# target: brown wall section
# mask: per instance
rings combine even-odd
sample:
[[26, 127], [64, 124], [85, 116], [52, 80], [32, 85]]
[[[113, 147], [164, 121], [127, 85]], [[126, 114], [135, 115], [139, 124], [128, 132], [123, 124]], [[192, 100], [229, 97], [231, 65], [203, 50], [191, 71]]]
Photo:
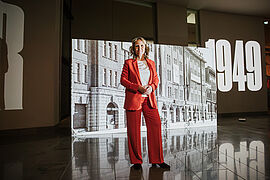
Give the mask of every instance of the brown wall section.
[[72, 1], [72, 14], [74, 18], [72, 22], [72, 38], [77, 38], [94, 39], [99, 40], [101, 39], [110, 40], [131, 41], [131, 39], [137, 36], [142, 36], [149, 39], [155, 40], [154, 28], [154, 14], [152, 6], [150, 3], [134, 3], [121, 1], [103, 0], [95, 1], [83, 0], [78, 1]]
[[155, 20], [153, 16], [154, 14], [154, 8], [152, 8], [151, 4], [133, 4], [114, 1], [113, 4], [113, 39], [117, 40], [126, 41], [131, 41], [134, 37], [141, 36], [142, 36], [148, 39], [155, 40], [155, 36], [154, 31]]
[[256, 92], [252, 92], [248, 90], [244, 92], [238, 92], [238, 88], [236, 83], [233, 84], [233, 88], [230, 92], [226, 92], [226, 93], [218, 91], [218, 95], [217, 99], [218, 105], [218, 113], [228, 113], [251, 112], [263, 112], [267, 111], [267, 93], [266, 84], [265, 67], [264, 44], [264, 29], [263, 18], [247, 16], [227, 14], [214, 12], [204, 11], [200, 11], [200, 20], [201, 38], [202, 46], [204, 46], [204, 42], [211, 38], [217, 40], [221, 39], [225, 39], [229, 41], [231, 45], [232, 51], [232, 60], [233, 62], [235, 41], [238, 40], [243, 40], [245, 44], [248, 41], [253, 40], [259, 42], [261, 47], [262, 63], [262, 67], [263, 85], [262, 89]]
[[61, 25], [60, 27], [61, 0], [56, 0], [38, 1], [32, 0], [28, 1], [18, 0], [9, 0], [4, 2], [13, 4], [22, 8], [24, 12], [24, 46], [21, 54], [23, 58], [23, 110], [16, 110], [0, 111], [0, 130], [26, 128], [36, 127], [53, 126], [57, 124], [59, 119], [59, 70], [60, 44], [61, 38], [60, 40]]
[[186, 19], [187, 17], [187, 9], [183, 7], [179, 6], [166, 4], [162, 3], [157, 3], [157, 33], [158, 43], [163, 44], [164, 44], [187, 45], [188, 41], [188, 31]]
[[128, 41], [137, 36], [142, 36], [146, 38], [162, 44], [168, 44], [187, 45], [188, 34], [187, 31], [186, 14], [187, 16], [186, 8], [174, 5], [170, 5], [162, 3], [157, 3], [156, 7], [150, 3], [142, 3], [107, 0], [92, 1], [84, 0], [72, 1], [72, 14], [74, 18], [72, 22], [72, 38], [98, 39]]
[[113, 35], [112, 34], [112, 0], [102, 0], [94, 1], [84, 0], [80, 0], [78, 1], [72, 1], [72, 9], [71, 7], [72, 12], [73, 20], [72, 19], [71, 30], [72, 38], [91, 39], [112, 39]]

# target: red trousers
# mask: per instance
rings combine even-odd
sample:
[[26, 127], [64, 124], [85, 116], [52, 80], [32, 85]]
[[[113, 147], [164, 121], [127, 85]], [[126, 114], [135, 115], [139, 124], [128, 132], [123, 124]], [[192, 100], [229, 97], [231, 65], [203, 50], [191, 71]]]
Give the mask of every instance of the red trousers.
[[162, 163], [164, 162], [163, 155], [162, 143], [161, 130], [161, 122], [160, 117], [158, 111], [158, 109], [152, 109], [149, 100], [148, 96], [147, 98], [143, 98], [142, 107], [140, 110], [126, 110], [127, 120], [127, 126], [128, 144], [130, 160], [132, 164], [142, 164], [141, 145], [141, 113], [142, 111], [145, 119], [147, 130], [147, 136], [148, 152], [149, 162], [152, 163], [159, 164], [157, 163]]

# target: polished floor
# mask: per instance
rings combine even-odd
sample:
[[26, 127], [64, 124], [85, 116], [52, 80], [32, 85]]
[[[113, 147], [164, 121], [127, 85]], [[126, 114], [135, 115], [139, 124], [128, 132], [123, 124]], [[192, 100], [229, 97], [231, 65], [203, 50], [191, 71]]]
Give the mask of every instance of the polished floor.
[[108, 180], [115, 179], [125, 180], [123, 179], [165, 180], [188, 179], [249, 179], [253, 180], [258, 179], [270, 179], [270, 116], [255, 116], [247, 118], [246, 122], [241, 122], [236, 118], [231, 117], [218, 119], [218, 127], [191, 128], [168, 130], [164, 129], [162, 133], [164, 154], [165, 162], [170, 164], [171, 168], [168, 172], [160, 168], [153, 167], [148, 163], [146, 133], [142, 131], [142, 142], [143, 168], [140, 170], [134, 170], [131, 166], [129, 159], [127, 145], [127, 138], [125, 133], [94, 135], [90, 137], [71, 137], [67, 127], [42, 128], [33, 130], [7, 131], [0, 132], [0, 179], [8, 180], [15, 179], [47, 179], [51, 180], [56, 179], [91, 179], [95, 180], [102, 179]]

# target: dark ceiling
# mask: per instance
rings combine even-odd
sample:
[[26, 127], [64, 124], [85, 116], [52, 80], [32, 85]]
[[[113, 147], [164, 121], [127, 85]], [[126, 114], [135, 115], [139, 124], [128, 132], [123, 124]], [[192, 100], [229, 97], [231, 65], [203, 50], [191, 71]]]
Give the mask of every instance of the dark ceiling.
[[200, 10], [208, 10], [222, 12], [230, 13], [247, 15], [260, 16], [267, 18], [270, 18], [270, 0], [150, 0], [148, 1], [157, 2], [163, 2], [165, 3], [177, 5], [184, 6], [191, 9]]

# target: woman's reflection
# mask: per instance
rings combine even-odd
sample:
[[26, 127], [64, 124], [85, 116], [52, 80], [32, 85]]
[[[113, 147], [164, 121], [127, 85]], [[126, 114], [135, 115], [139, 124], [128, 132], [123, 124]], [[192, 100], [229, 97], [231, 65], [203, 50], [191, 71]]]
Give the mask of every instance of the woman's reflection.
[[132, 167], [131, 166], [129, 176], [129, 180], [137, 180], [144, 179], [143, 176], [143, 170], [141, 169], [136, 169]]
[[149, 170], [149, 176], [148, 180], [163, 180], [163, 173], [166, 171], [170, 171], [165, 169], [154, 167], [150, 167]]

